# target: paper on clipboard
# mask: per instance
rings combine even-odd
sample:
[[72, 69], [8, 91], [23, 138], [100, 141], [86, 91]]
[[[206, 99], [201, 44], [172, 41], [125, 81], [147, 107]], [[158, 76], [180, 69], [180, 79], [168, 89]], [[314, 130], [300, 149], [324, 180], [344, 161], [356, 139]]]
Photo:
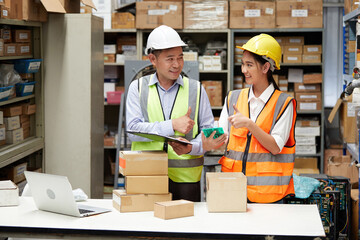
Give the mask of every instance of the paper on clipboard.
[[125, 131], [130, 134], [133, 134], [142, 137], [148, 138], [148, 139], [160, 142], [178, 142], [184, 144], [188, 144], [192, 145], [192, 143], [190, 142], [185, 141], [178, 139], [174, 137], [167, 136], [156, 133], [149, 133], [137, 131], [129, 130]]

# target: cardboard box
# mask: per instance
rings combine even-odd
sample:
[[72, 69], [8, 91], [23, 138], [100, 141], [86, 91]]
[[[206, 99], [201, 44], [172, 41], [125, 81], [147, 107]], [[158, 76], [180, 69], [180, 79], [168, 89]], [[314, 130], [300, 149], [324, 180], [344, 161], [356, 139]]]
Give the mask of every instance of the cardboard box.
[[168, 192], [168, 176], [126, 176], [125, 179], [125, 184], [126, 193], [129, 194], [167, 194]]
[[24, 104], [20, 107], [22, 107], [22, 114], [27, 115], [31, 115], [36, 113], [36, 104]]
[[359, 3], [358, 5], [359, 1], [357, 0], [344, 0], [344, 6], [345, 14], [347, 14], [356, 9], [359, 7]]
[[358, 134], [356, 130], [357, 128], [355, 114], [355, 107], [360, 104], [352, 103], [352, 96], [348, 96], [350, 97], [346, 97], [343, 99], [339, 98], [336, 103], [329, 115], [328, 120], [331, 124], [334, 118], [336, 113], [340, 110], [339, 117], [340, 115], [340, 130], [343, 140], [347, 143], [355, 143], [356, 135], [357, 134]]
[[21, 123], [21, 128], [25, 129], [29, 129], [30, 127], [30, 121], [26, 121], [26, 122]]
[[15, 37], [15, 42], [20, 43], [30, 43], [31, 41], [31, 30], [14, 30], [15, 34], [14, 33]]
[[319, 171], [317, 161], [319, 160], [316, 158], [295, 158], [294, 173], [298, 175], [303, 174], [307, 174], [311, 173], [313, 174], [317, 174], [321, 173]]
[[300, 54], [283, 54], [283, 63], [301, 63], [302, 61], [302, 55]]
[[359, 171], [355, 163], [352, 163], [351, 156], [349, 155], [346, 155], [338, 157], [333, 156], [328, 159], [328, 175], [331, 176], [340, 176], [345, 177], [350, 179], [350, 183], [353, 184], [357, 184], [359, 181]]
[[23, 8], [22, 4], [22, 0], [12, 0], [10, 1], [9, 18], [11, 19], [22, 20], [22, 8]]
[[162, 151], [120, 151], [119, 156], [120, 173], [125, 176], [138, 176], [159, 175], [168, 175], [168, 154]]
[[304, 92], [299, 92], [295, 93], [296, 102], [321, 102], [322, 98], [320, 97], [322, 96], [321, 92], [312, 92], [308, 93]]
[[22, 163], [12, 167], [10, 167], [6, 170], [8, 170], [7, 175], [8, 179], [9, 179], [15, 183], [21, 182], [21, 181], [25, 180], [25, 176], [24, 173], [27, 169], [27, 163], [25, 162], [23, 163]]
[[0, 145], [2, 145], [6, 144], [6, 129], [4, 124], [3, 124], [1, 125], [0, 126], [0, 140], [1, 144]]
[[30, 128], [23, 128], [23, 139], [25, 139], [29, 137], [30, 137]]
[[11, 117], [4, 117], [4, 121], [6, 129], [7, 130], [11, 130], [15, 129], [20, 128], [20, 120], [19, 116], [15, 116]]
[[156, 202], [154, 205], [154, 216], [165, 220], [170, 219], [185, 217], [194, 216], [194, 203], [190, 201], [186, 200], [174, 200], [176, 201]]
[[296, 145], [296, 150], [295, 154], [300, 155], [307, 155], [312, 154], [310, 155], [316, 154], [316, 146], [314, 145]]
[[276, 26], [279, 28], [323, 28], [323, 0], [276, 0]]
[[316, 137], [314, 136], [295, 136], [296, 144], [297, 145], [316, 145]]
[[311, 120], [297, 119], [296, 124], [295, 126], [298, 127], [316, 127], [320, 126], [319, 124], [319, 120]]
[[321, 90], [321, 85], [319, 84], [308, 84], [298, 83], [294, 83], [294, 91], [297, 92], [320, 92]]
[[23, 20], [30, 21], [46, 22], [48, 18], [48, 13], [44, 6], [40, 1], [32, 0], [23, 0], [23, 10], [22, 14]]
[[313, 73], [309, 74], [304, 74], [303, 77], [303, 83], [306, 84], [311, 84], [322, 83], [322, 77], [323, 79], [322, 73]]
[[285, 42], [284, 42], [283, 46], [290, 46], [288, 45], [295, 46], [304, 45], [304, 36], [286, 36], [288, 37], [284, 37]]
[[320, 136], [320, 126], [312, 127], [300, 127], [296, 126], [295, 129], [295, 135], [298, 136]]
[[302, 57], [302, 63], [321, 63], [322, 61], [321, 54], [303, 54]]
[[8, 117], [17, 116], [22, 114], [22, 106], [18, 105], [16, 106], [10, 106], [2, 109], [3, 113], [4, 118], [5, 117]]
[[0, 181], [0, 207], [9, 206], [15, 206], [19, 205], [19, 190], [17, 186], [11, 181], [10, 180], [6, 180], [4, 181]]
[[247, 181], [246, 177], [243, 173], [239, 172], [227, 173], [229, 172], [206, 172], [206, 187], [207, 191], [206, 198], [208, 209], [209, 212], [246, 212], [247, 208]]
[[17, 44], [13, 43], [5, 43], [4, 46], [4, 56], [16, 56], [17, 54]]
[[184, 12], [184, 29], [228, 29], [228, 1], [224, 0], [184, 0], [184, 9], [187, 9]]
[[303, 48], [303, 53], [306, 54], [321, 54], [322, 52], [322, 45], [304, 45]]
[[212, 106], [222, 106], [222, 100], [223, 102], [222, 93], [222, 82], [220, 81], [202, 81], [202, 84], [206, 92], [210, 102], [211, 107]]
[[351, 230], [349, 239], [358, 239], [359, 227], [359, 189], [351, 189], [351, 223], [350, 228]]
[[244, 2], [230, 1], [229, 4], [230, 11], [229, 20], [229, 28], [240, 28], [238, 29], [245, 28], [275, 28], [275, 2], [253, 1], [248, 2]]
[[0, 33], [1, 34], [0, 38], [3, 39], [4, 43], [11, 43], [12, 41], [12, 33], [10, 29], [6, 28], [1, 28]]
[[31, 55], [32, 51], [31, 50], [31, 44], [29, 43], [17, 43], [17, 55], [23, 56], [24, 55]]
[[115, 63], [115, 54], [104, 54], [104, 62], [107, 63]]
[[112, 19], [111, 17], [112, 25], [112, 29], [130, 29], [135, 28], [135, 16], [129, 12], [115, 12], [117, 13], [112, 13]]
[[125, 190], [113, 190], [113, 207], [119, 211], [122, 212], [131, 212], [150, 211], [154, 211], [154, 204], [157, 202], [171, 201], [172, 199], [172, 195], [171, 193], [163, 194], [126, 194]]
[[136, 2], [136, 29], [153, 29], [159, 26], [164, 24], [175, 29], [183, 29], [183, 6], [181, 2], [156, 1], [147, 1], [145, 2]]
[[23, 140], [24, 140], [23, 131], [22, 127], [17, 129], [11, 130], [6, 130], [6, 143], [8, 144], [12, 144], [20, 142]]
[[26, 121], [30, 121], [30, 116], [28, 115], [20, 115], [20, 123], [22, 123]]
[[283, 53], [286, 54], [297, 54], [295, 55], [299, 54], [302, 54], [303, 52], [303, 46], [301, 45], [287, 45], [289, 46], [285, 46], [281, 49], [283, 49]]
[[324, 174], [328, 174], [328, 162], [329, 158], [333, 156], [337, 156], [341, 157], [343, 154], [343, 150], [342, 148], [340, 149], [325, 149], [324, 154]]
[[4, 39], [0, 39], [0, 56], [4, 56]]

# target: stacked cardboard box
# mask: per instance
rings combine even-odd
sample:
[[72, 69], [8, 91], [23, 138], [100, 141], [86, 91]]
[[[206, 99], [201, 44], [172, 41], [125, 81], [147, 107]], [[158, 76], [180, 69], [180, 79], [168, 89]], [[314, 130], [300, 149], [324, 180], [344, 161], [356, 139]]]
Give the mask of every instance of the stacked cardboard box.
[[121, 212], [150, 211], [154, 210], [154, 203], [157, 202], [170, 201], [172, 197], [168, 190], [168, 158], [167, 153], [159, 151], [121, 151], [119, 157], [120, 173], [125, 176], [125, 191], [117, 190], [113, 190], [113, 206]]
[[212, 106], [222, 106], [223, 97], [222, 96], [222, 81], [202, 81], [202, 84], [206, 92], [210, 102], [211, 107]]
[[297, 101], [297, 110], [311, 111], [314, 110], [321, 110], [322, 106], [322, 102], [321, 85], [320, 83], [313, 84], [295, 83], [294, 85], [295, 97]]
[[302, 57], [304, 41], [304, 36], [289, 36], [285, 37], [280, 37], [276, 38], [282, 48], [283, 58], [283, 63], [302, 63]]
[[320, 134], [320, 129], [319, 120], [315, 119], [301, 119], [303, 120], [298, 120], [296, 123], [295, 129], [296, 149], [296, 154], [316, 154], [317, 150], [316, 149], [316, 137], [321, 135]]
[[0, 29], [0, 56], [18, 56], [31, 55], [32, 53], [32, 40], [31, 31], [26, 29], [19, 29], [13, 30], [8, 27], [4, 27]]
[[294, 170], [293, 172], [298, 175], [303, 174], [319, 174], [318, 164], [318, 160], [317, 158], [303, 157], [305, 158], [296, 157], [295, 159]]

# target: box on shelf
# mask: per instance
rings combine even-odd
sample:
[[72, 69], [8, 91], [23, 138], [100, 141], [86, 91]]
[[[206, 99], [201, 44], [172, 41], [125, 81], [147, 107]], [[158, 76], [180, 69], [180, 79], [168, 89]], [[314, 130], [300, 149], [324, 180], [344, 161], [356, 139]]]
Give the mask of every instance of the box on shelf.
[[11, 95], [13, 87], [14, 86], [10, 86], [6, 87], [0, 87], [0, 101], [5, 101], [9, 99]]
[[115, 12], [117, 13], [112, 13], [111, 24], [112, 22], [112, 29], [130, 29], [135, 28], [135, 16], [129, 12]]
[[116, 44], [104, 44], [104, 54], [116, 54]]
[[302, 54], [303, 52], [303, 46], [301, 45], [288, 45], [281, 48], [283, 49], [283, 53], [286, 54]]
[[311, 173], [315, 174], [319, 174], [318, 163], [318, 159], [316, 158], [302, 158], [296, 157], [295, 160], [294, 168], [293, 172], [298, 175], [303, 174], [307, 174]]
[[125, 176], [154, 175], [168, 175], [168, 153], [161, 151], [120, 151], [119, 157], [120, 173]]
[[113, 136], [104, 136], [104, 146], [108, 146], [112, 147], [115, 146], [115, 137]]
[[15, 184], [24, 180], [25, 180], [25, 176], [24, 173], [27, 169], [27, 163], [25, 162], [23, 163], [21, 163], [14, 166], [8, 167], [6, 167], [7, 172], [7, 176], [9, 180], [13, 181]]
[[184, 29], [228, 29], [228, 1], [222, 0], [199, 0], [195, 1], [189, 0], [184, 0], [184, 8], [187, 11], [184, 11]]
[[276, 0], [276, 26], [279, 28], [323, 28], [323, 0], [300, 0], [302, 1], [294, 0]]
[[31, 41], [31, 30], [20, 29], [16, 29], [15, 31], [14, 29], [14, 34], [16, 44], [17, 43], [30, 43]]
[[26, 122], [21, 123], [21, 128], [23, 128], [23, 130], [26, 129], [30, 129], [30, 121], [26, 121]]
[[305, 84], [309, 84], [322, 83], [322, 73], [310, 73], [308, 74], [304, 74], [303, 77], [303, 83]]
[[194, 216], [194, 203], [190, 201], [186, 200], [173, 200], [175, 201], [156, 202], [154, 205], [154, 216], [165, 220], [170, 219], [185, 217]]
[[13, 106], [8, 106], [4, 108], [2, 108], [4, 118], [5, 117], [10, 117], [17, 116], [22, 114], [22, 107], [19, 105], [15, 105]]
[[305, 101], [297, 101], [297, 110], [310, 111], [317, 110], [321, 110], [322, 106], [322, 102], [320, 101], [311, 101], [313, 102]]
[[321, 102], [321, 96], [322, 96], [321, 92], [298, 92], [294, 94], [297, 101], [298, 102]]
[[206, 199], [209, 212], [246, 212], [247, 208], [247, 178], [243, 173], [239, 172], [235, 173], [221, 172], [206, 172], [206, 188], [207, 192]]
[[3, 125], [0, 125], [0, 146], [3, 145], [7, 144], [6, 143], [6, 131], [5, 124], [1, 124]]
[[42, 60], [43, 59], [22, 59], [14, 61], [14, 69], [19, 73], [36, 73], [39, 71]]
[[113, 190], [113, 207], [119, 211], [122, 212], [132, 212], [149, 211], [153, 211], [154, 209], [154, 205], [156, 202], [160, 202], [171, 201], [172, 199], [172, 195], [171, 193], [163, 194], [126, 194], [126, 190]]
[[302, 61], [302, 55], [300, 54], [283, 54], [283, 63], [301, 63]]
[[22, 107], [22, 114], [27, 115], [31, 115], [36, 113], [36, 104], [31, 104], [27, 103], [29, 104], [23, 104]]
[[229, 19], [229, 28], [275, 28], [275, 2], [253, 1], [229, 1], [229, 12], [230, 10]]
[[306, 54], [321, 54], [322, 52], [322, 46], [320, 45], [304, 45], [303, 48], [303, 53]]
[[16, 56], [17, 54], [17, 44], [15, 43], [5, 43], [4, 46], [4, 56]]
[[295, 136], [296, 144], [297, 145], [315, 145], [316, 143], [316, 137], [314, 136]]
[[20, 123], [27, 122], [25, 121], [30, 121], [30, 116], [28, 115], [20, 115]]
[[208, 96], [210, 103], [211, 106], [222, 106], [222, 82], [220, 81], [202, 81], [202, 85], [203, 85], [206, 92]]
[[313, 119], [315, 120], [309, 119], [297, 119], [296, 124], [295, 126], [298, 127], [318, 127], [319, 125], [319, 120]]
[[104, 62], [107, 63], [115, 63], [115, 55], [117, 54], [104, 54]]
[[302, 57], [302, 63], [320, 63], [322, 62], [321, 55], [322, 54], [303, 54]]
[[296, 150], [295, 154], [299, 155], [303, 155], [316, 154], [316, 145], [296, 145]]
[[136, 2], [136, 29], [153, 29], [159, 26], [164, 24], [175, 29], [183, 29], [183, 6], [181, 2], [156, 1], [146, 1], [144, 2]]
[[164, 176], [126, 176], [125, 179], [125, 184], [126, 193], [129, 194], [167, 194], [169, 189], [168, 188], [168, 176], [166, 175]]
[[0, 207], [9, 206], [15, 206], [19, 205], [19, 190], [18, 188], [12, 181], [8, 180], [3, 180], [5, 181], [0, 181]]
[[320, 92], [321, 90], [321, 84], [308, 84], [298, 83], [294, 83], [294, 91], [297, 92]]
[[296, 45], [294, 46], [304, 45], [304, 36], [288, 36], [284, 37], [284, 44], [283, 42], [282, 46], [286, 46], [290, 45], [292, 46]]
[[295, 129], [295, 135], [298, 136], [320, 136], [320, 126], [312, 127], [300, 127], [296, 126]]
[[23, 139], [24, 141], [23, 130], [22, 128], [17, 128], [19, 129], [10, 130], [6, 130], [6, 143], [8, 144], [12, 144], [21, 142]]
[[17, 43], [17, 51], [16, 49], [17, 55], [22, 56], [27, 55], [31, 55], [31, 44], [29, 43]]
[[3, 19], [9, 19], [10, 17], [10, 9], [8, 7], [1, 5], [0, 8], [0, 18]]
[[20, 128], [20, 120], [19, 116], [14, 116], [12, 117], [4, 117], [4, 121], [6, 129], [7, 130], [12, 130]]

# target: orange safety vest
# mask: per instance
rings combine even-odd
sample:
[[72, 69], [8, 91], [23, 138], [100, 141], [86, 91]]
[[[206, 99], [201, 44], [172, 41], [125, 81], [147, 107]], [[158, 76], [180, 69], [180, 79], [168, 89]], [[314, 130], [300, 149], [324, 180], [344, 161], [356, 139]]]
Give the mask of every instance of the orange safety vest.
[[[280, 200], [287, 195], [295, 193], [292, 175], [294, 166], [295, 152], [295, 144], [294, 129], [296, 118], [296, 101], [288, 95], [280, 91], [275, 90], [259, 114], [256, 120], [256, 124], [267, 133], [270, 134], [275, 124], [292, 101], [294, 110], [292, 125], [289, 138], [285, 145], [279, 154], [273, 155], [259, 143], [257, 139], [251, 134], [247, 128], [235, 128], [229, 124], [230, 133], [226, 153], [218, 162], [222, 165], [222, 172], [243, 172], [247, 177], [247, 197], [251, 202], [266, 203], [275, 202]], [[235, 104], [240, 112], [245, 116], [250, 117], [248, 100], [249, 92], [249, 88], [248, 89], [230, 91], [227, 97], [227, 105], [229, 116], [234, 113], [233, 104]]]

